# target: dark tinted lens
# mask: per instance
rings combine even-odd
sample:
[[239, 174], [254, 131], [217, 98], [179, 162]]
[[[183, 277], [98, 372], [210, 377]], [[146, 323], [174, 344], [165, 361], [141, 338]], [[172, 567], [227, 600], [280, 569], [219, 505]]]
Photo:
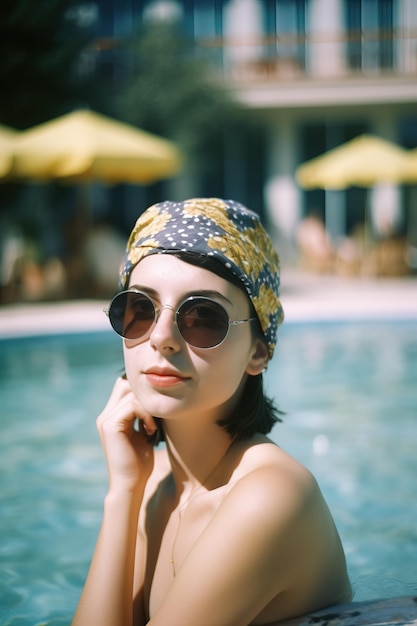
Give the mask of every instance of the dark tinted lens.
[[220, 304], [205, 298], [193, 298], [184, 302], [179, 309], [177, 316], [177, 325], [184, 339], [192, 346], [200, 348], [211, 348], [221, 343], [227, 335], [229, 323], [229, 318], [227, 312]]
[[138, 339], [146, 335], [150, 329], [155, 319], [155, 309], [152, 301], [144, 294], [132, 292], [123, 292], [115, 297], [110, 307], [109, 316], [111, 324], [115, 331], [124, 338], [133, 339]]

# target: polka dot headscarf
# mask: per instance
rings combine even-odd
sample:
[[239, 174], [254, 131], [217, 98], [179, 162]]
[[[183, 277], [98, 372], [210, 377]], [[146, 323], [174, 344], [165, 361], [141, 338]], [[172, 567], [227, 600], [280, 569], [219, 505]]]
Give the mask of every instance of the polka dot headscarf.
[[125, 261], [120, 274], [120, 285], [122, 289], [127, 287], [131, 271], [142, 258], [151, 254], [191, 252], [217, 259], [234, 275], [242, 281], [256, 312], [268, 346], [270, 359], [274, 352], [278, 326], [283, 320], [283, 311], [279, 297], [279, 259], [270, 239], [260, 222], [258, 215], [236, 201], [213, 198], [197, 198], [178, 202], [167, 201], [153, 205], [140, 216], [128, 240]]

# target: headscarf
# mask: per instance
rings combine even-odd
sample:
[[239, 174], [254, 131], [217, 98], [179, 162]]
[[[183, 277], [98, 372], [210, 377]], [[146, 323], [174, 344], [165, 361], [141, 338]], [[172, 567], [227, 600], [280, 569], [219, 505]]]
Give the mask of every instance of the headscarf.
[[255, 309], [271, 358], [275, 348], [278, 325], [283, 321], [283, 311], [279, 297], [279, 259], [271, 240], [261, 223], [258, 215], [236, 201], [213, 198], [195, 198], [179, 202], [167, 201], [156, 204], [147, 209], [138, 219], [128, 240], [125, 261], [120, 273], [120, 285], [122, 289], [127, 287], [132, 270], [140, 260], [151, 254], [190, 252], [219, 260], [234, 276], [240, 279]]

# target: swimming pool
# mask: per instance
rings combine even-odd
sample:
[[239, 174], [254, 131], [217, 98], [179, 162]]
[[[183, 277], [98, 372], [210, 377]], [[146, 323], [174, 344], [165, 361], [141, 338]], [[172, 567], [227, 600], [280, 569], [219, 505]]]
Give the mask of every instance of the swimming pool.
[[[286, 412], [284, 423], [275, 426], [273, 439], [308, 466], [315, 473], [334, 515], [343, 540], [357, 600], [413, 594], [417, 591], [417, 464], [416, 446], [417, 392], [417, 322], [287, 324], [282, 328], [276, 356], [266, 375], [267, 388]], [[1, 415], [0, 464], [2, 474], [0, 572], [0, 623], [4, 626], [67, 625], [75, 608], [96, 539], [106, 487], [106, 471], [94, 423], [122, 366], [121, 341], [110, 332], [4, 340], [0, 342], [0, 385]]]

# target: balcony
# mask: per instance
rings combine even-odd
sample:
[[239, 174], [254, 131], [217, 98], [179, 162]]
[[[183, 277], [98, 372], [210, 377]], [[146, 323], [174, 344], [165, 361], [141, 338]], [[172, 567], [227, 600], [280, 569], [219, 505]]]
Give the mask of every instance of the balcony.
[[279, 107], [368, 104], [408, 103], [417, 101], [417, 32], [402, 30], [364, 31], [333, 35], [309, 35], [298, 37], [289, 34], [276, 37], [266, 37], [255, 40], [236, 40], [222, 39], [198, 41], [197, 51], [216, 67], [221, 79], [249, 106], [262, 108]]

